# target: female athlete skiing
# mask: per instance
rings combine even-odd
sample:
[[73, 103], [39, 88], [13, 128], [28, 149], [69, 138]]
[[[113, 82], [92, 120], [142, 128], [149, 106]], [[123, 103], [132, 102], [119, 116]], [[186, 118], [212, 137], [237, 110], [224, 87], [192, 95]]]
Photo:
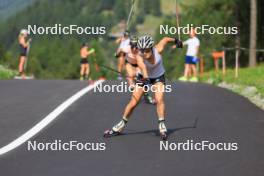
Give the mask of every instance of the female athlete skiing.
[[142, 96], [145, 90], [144, 87], [153, 85], [154, 94], [155, 96], [156, 104], [158, 119], [158, 127], [160, 135], [163, 141], [167, 139], [167, 129], [165, 123], [165, 105], [164, 101], [165, 79], [165, 70], [163, 64], [161, 55], [165, 47], [168, 43], [173, 42], [178, 46], [176, 47], [182, 47], [182, 42], [174, 38], [164, 37], [158, 44], [154, 46], [154, 41], [152, 37], [146, 35], [139, 38], [137, 44], [138, 50], [139, 48], [140, 54], [136, 56], [137, 65], [141, 70], [143, 74], [143, 78], [137, 81], [137, 83], [131, 98], [124, 111], [123, 116], [120, 122], [115, 125], [112, 129], [105, 131], [104, 137], [109, 137], [121, 134], [127, 123], [132, 112], [138, 104], [138, 103]]

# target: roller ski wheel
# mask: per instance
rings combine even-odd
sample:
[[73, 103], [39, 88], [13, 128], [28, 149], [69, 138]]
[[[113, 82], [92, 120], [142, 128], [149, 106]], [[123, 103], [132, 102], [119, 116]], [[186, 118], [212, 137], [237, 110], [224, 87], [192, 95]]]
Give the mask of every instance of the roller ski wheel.
[[116, 132], [111, 129], [112, 130], [107, 130], [105, 131], [103, 136], [104, 138], [108, 138], [120, 135], [122, 134], [120, 132]]
[[165, 132], [160, 132], [160, 134], [161, 140], [166, 141], [168, 136], [167, 137], [167, 133]]

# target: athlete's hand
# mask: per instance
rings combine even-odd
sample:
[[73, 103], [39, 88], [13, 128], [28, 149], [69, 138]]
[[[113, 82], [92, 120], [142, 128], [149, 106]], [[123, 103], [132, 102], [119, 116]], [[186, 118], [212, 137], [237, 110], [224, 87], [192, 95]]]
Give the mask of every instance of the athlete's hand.
[[149, 78], [145, 78], [144, 80], [143, 78], [143, 84], [146, 85], [150, 85], [151, 83], [151, 82]]
[[120, 53], [115, 52], [114, 56], [117, 58], [120, 56]]
[[148, 92], [150, 90], [151, 86], [151, 82], [149, 78], [145, 78], [147, 79], [143, 79], [143, 87], [145, 92]]
[[183, 46], [183, 45], [182, 41], [176, 38], [175, 39], [175, 44], [177, 48], [182, 48]]
[[143, 86], [151, 87], [151, 82], [149, 78], [145, 78], [144, 80], [143, 78]]
[[93, 48], [91, 48], [88, 52], [89, 55], [93, 53], [95, 53], [95, 49]]
[[137, 85], [143, 87], [143, 86], [147, 86], [151, 85], [150, 80], [149, 78], [144, 78], [146, 79], [137, 79], [136, 82]]

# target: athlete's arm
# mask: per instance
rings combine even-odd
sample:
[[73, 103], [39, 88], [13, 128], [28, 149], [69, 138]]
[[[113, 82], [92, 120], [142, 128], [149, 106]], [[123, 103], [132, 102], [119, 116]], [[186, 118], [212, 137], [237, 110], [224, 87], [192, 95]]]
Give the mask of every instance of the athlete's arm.
[[95, 50], [96, 49], [92, 48], [88, 51], [87, 50], [88, 53], [87, 54], [89, 55], [95, 52]]
[[118, 37], [115, 41], [116, 44], [120, 44], [122, 39], [122, 37]]
[[88, 48], [84, 48], [84, 50], [83, 51], [85, 56], [88, 57], [89, 53], [90, 52], [86, 49]]
[[168, 43], [174, 43], [175, 42], [175, 38], [165, 37], [155, 46], [155, 47], [159, 53], [162, 53], [165, 47]]
[[144, 61], [143, 63], [143, 58], [141, 56], [137, 55], [136, 58], [138, 67], [139, 67], [143, 74], [144, 79], [145, 78], [148, 78], [148, 75], [146, 67]]
[[186, 45], [188, 44], [188, 40], [183, 42], [175, 38], [175, 43], [171, 48], [173, 49], [177, 48], [181, 48]]
[[26, 47], [24, 48], [28, 47], [28, 43], [26, 41], [24, 37], [19, 37], [19, 44], [20, 44], [24, 47]]
[[131, 47], [129, 46], [126, 47], [118, 48], [117, 52], [115, 54], [116, 57], [125, 56], [129, 51], [128, 47]]

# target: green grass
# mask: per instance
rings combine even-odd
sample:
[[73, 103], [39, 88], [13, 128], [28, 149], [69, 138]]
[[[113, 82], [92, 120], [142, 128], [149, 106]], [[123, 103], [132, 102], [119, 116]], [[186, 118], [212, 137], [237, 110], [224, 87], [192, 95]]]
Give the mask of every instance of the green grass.
[[233, 69], [228, 69], [226, 75], [224, 76], [223, 77], [221, 73], [217, 74], [213, 71], [206, 72], [202, 78], [200, 79], [204, 82], [205, 82], [210, 79], [212, 80], [214, 84], [217, 84], [223, 81], [234, 84], [245, 86], [253, 86], [257, 88], [259, 93], [261, 93], [262, 96], [264, 96], [264, 64], [254, 68], [243, 68], [239, 69], [239, 74], [238, 78], [235, 78], [235, 73]]
[[12, 79], [16, 74], [16, 72], [5, 67], [1, 65], [0, 66], [0, 79]]

